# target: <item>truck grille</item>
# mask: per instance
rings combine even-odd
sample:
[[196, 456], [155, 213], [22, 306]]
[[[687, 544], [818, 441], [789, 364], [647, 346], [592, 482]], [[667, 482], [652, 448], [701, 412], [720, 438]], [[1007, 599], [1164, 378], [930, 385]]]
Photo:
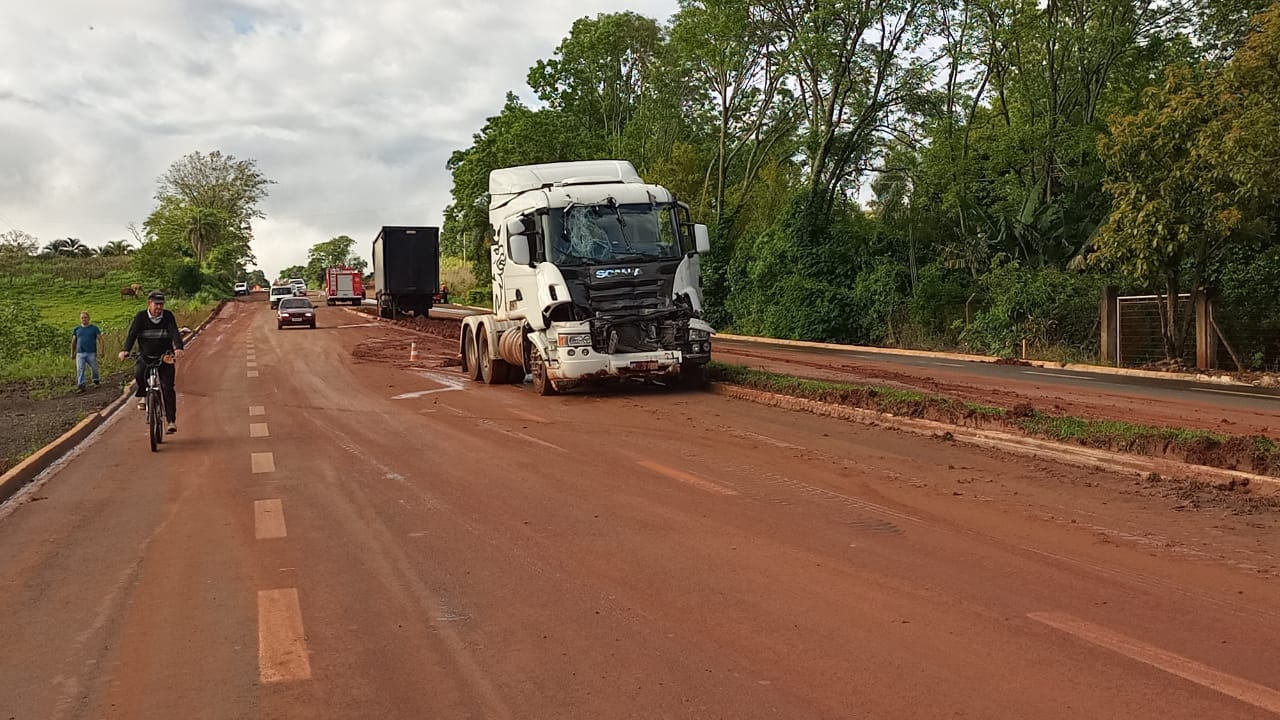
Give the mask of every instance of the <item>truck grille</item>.
[[592, 338], [594, 351], [602, 353], [632, 353], [679, 349], [687, 338], [687, 321], [638, 321], [593, 325]]

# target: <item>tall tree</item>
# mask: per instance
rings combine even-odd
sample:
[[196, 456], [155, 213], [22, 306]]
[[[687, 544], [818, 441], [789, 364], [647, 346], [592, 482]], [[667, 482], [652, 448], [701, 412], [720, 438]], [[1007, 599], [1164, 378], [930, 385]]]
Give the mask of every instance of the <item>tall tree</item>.
[[920, 91], [928, 77], [929, 60], [917, 54], [923, 42], [922, 25], [928, 0], [761, 0], [765, 17], [776, 27], [792, 77], [799, 90], [806, 114], [803, 138], [810, 199], [817, 214], [828, 213], [878, 151], [885, 131], [891, 131], [894, 118]]
[[325, 272], [328, 267], [343, 265], [350, 266], [353, 259], [352, 251], [357, 241], [345, 234], [314, 245], [308, 250], [308, 262], [306, 266], [306, 279], [314, 285], [318, 286], [323, 283]]
[[[701, 88], [712, 100], [715, 116], [715, 151], [705, 173], [703, 194], [714, 216], [714, 226], [720, 239], [731, 240], [733, 223], [725, 221], [749, 195], [763, 167], [792, 148], [789, 139], [797, 127], [799, 102], [786, 85], [786, 66], [778, 62], [776, 29], [755, 13], [751, 0], [683, 0], [671, 27], [671, 50], [680, 60], [680, 69], [689, 73], [692, 87]], [[737, 191], [729, 198], [731, 186]]]
[[1116, 266], [1134, 279], [1161, 293], [1165, 350], [1169, 357], [1179, 357], [1192, 320], [1192, 303], [1180, 305], [1177, 297], [1185, 290], [1197, 299], [1204, 283], [1211, 281], [1215, 263], [1250, 234], [1273, 233], [1280, 211], [1280, 69], [1280, 8], [1279, 4], [1261, 16], [1259, 24], [1224, 69], [1172, 67], [1161, 86], [1149, 90], [1141, 111], [1114, 120], [1111, 135], [1103, 140], [1100, 148], [1108, 169], [1106, 188], [1114, 199], [1113, 210], [1097, 241], [1097, 260]]
[[196, 151], [174, 162], [158, 180], [155, 198], [160, 205], [176, 199], [183, 206], [221, 212], [230, 228], [242, 234], [246, 241], [252, 237], [251, 221], [265, 217], [259, 205], [268, 195], [268, 186], [275, 183], [261, 173], [253, 159], [242, 160], [216, 150], [207, 154]]
[[257, 169], [256, 162], [214, 151], [210, 153], [194, 152], [173, 163], [158, 181], [155, 197], [157, 205], [143, 225], [146, 241], [158, 240], [188, 247], [196, 263], [196, 274], [203, 272], [220, 286], [244, 272], [244, 263], [254, 261], [250, 247], [253, 220], [265, 217], [258, 204], [266, 197], [268, 185], [274, 184]]
[[616, 157], [622, 155], [624, 131], [647, 97], [651, 71], [664, 38], [662, 30], [655, 20], [631, 12], [621, 12], [576, 20], [567, 38], [556, 49], [552, 59], [538, 61], [528, 74], [528, 84], [549, 107], [572, 116], [590, 132], [604, 139], [608, 152]]

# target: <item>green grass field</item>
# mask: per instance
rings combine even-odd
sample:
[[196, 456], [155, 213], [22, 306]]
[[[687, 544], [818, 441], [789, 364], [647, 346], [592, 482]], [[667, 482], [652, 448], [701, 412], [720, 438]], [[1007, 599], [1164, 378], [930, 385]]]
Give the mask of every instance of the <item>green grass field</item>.
[[[115, 360], [115, 354], [122, 347], [131, 318], [145, 306], [145, 298], [122, 297], [119, 290], [138, 282], [124, 258], [60, 258], [51, 260], [29, 260], [0, 279], [0, 305], [15, 304], [36, 309], [40, 323], [54, 328], [58, 341], [41, 348], [30, 349], [7, 358], [0, 366], [0, 382], [26, 381], [34, 384], [33, 393], [55, 392], [57, 387], [74, 385], [74, 363], [71, 358], [71, 331], [79, 322], [79, 312], [89, 311], [92, 322], [102, 328], [104, 356], [99, 357], [103, 377], [125, 370], [131, 363]], [[176, 314], [179, 326], [193, 327], [205, 318], [214, 304], [172, 300], [167, 307]]]

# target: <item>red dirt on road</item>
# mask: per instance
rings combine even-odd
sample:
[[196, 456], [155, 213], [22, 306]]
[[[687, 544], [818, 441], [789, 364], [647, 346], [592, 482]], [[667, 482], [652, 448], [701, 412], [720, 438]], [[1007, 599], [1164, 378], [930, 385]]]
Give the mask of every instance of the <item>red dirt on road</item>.
[[954, 717], [1233, 720], [1269, 716], [1280, 698], [1280, 514], [1186, 505], [1163, 489], [1124, 478], [703, 394], [633, 387], [541, 399], [525, 387], [465, 383], [457, 371], [399, 361], [409, 341], [434, 357], [450, 353], [450, 341], [386, 324], [354, 324], [345, 310], [319, 308], [319, 330], [276, 330], [268, 310], [233, 306], [181, 362], [179, 432], [150, 454], [138, 413], [125, 410], [45, 484], [0, 515], [0, 717], [31, 718], [890, 718]]

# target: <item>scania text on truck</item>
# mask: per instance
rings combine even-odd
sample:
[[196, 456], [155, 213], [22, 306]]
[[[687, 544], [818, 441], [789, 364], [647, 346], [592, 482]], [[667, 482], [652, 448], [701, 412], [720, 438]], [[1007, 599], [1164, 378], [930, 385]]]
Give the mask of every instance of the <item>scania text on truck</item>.
[[335, 266], [326, 269], [325, 282], [326, 304], [332, 306], [338, 303], [346, 303], [360, 305], [364, 299], [363, 278], [360, 271], [350, 267]]
[[415, 226], [383, 226], [374, 241], [372, 251], [374, 278], [379, 315], [384, 318], [393, 318], [402, 313], [412, 312], [417, 316], [425, 316], [431, 308], [439, 287], [439, 228]]
[[474, 380], [490, 383], [523, 382], [528, 373], [538, 394], [551, 395], [592, 379], [625, 378], [676, 380], [700, 384], [704, 367], [710, 359], [712, 327], [703, 320], [699, 254], [710, 250], [707, 226], [691, 223], [689, 208], [664, 187], [645, 183], [629, 162], [611, 160], [544, 164], [494, 170], [489, 176], [493, 313], [465, 317], [460, 340], [463, 371]]

